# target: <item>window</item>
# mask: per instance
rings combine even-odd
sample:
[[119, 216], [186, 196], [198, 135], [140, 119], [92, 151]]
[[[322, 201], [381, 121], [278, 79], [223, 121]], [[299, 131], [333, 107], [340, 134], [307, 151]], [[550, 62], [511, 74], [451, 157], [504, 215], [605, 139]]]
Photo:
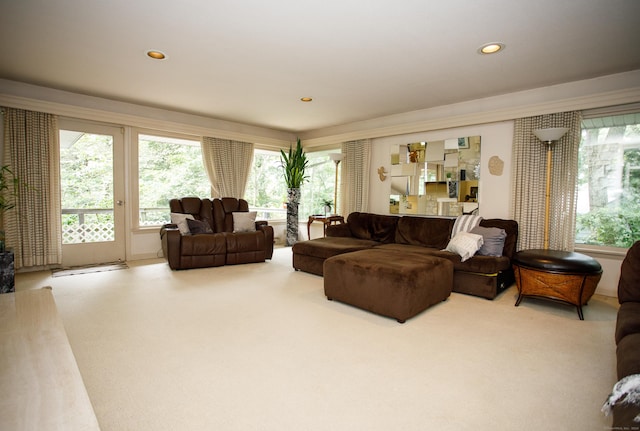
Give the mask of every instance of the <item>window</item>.
[[140, 134], [138, 138], [139, 226], [146, 226], [158, 225], [170, 222], [169, 209], [169, 199], [187, 196], [211, 197], [210, 184], [203, 165], [200, 141]]
[[245, 191], [245, 198], [248, 202], [250, 207], [258, 213], [257, 217], [264, 220], [285, 219], [286, 215], [287, 192], [282, 170], [279, 152], [256, 149], [254, 152], [253, 162]]
[[[255, 150], [253, 163], [245, 193], [245, 197], [252, 209], [258, 211], [258, 217], [269, 220], [286, 218], [287, 189], [281, 165], [280, 151]], [[306, 173], [307, 179], [302, 186], [302, 193], [299, 211], [299, 220], [306, 220], [310, 214], [324, 214], [324, 205], [326, 201], [331, 201], [332, 212], [336, 212], [333, 204], [335, 176], [335, 165], [327, 155], [336, 150], [306, 153], [308, 162]]]
[[338, 152], [337, 150], [330, 150], [328, 151], [323, 151], [307, 153], [308, 165], [306, 172], [308, 179], [303, 186], [301, 201], [301, 205], [299, 210], [300, 220], [306, 220], [312, 214], [324, 214], [325, 203], [329, 203], [331, 207], [331, 212], [335, 214], [334, 191], [336, 166], [330, 158], [328, 154]]
[[635, 241], [640, 240], [640, 112], [628, 114], [586, 118], [583, 122], [579, 156], [579, 164], [576, 243], [603, 246], [629, 248]]
[[85, 133], [84, 131], [60, 130], [60, 168], [62, 219], [62, 244], [72, 244], [115, 241], [114, 200], [113, 163], [114, 155], [114, 137], [108, 134]]

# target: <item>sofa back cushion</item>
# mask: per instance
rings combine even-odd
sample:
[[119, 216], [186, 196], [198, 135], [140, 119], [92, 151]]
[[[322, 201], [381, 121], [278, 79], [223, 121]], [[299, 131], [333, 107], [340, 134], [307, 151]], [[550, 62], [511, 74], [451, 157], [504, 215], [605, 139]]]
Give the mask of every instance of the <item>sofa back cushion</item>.
[[518, 224], [515, 220], [493, 219], [482, 219], [479, 225], [482, 227], [494, 227], [504, 229], [507, 235], [505, 239], [502, 255], [511, 259], [512, 259], [516, 251], [518, 235]]
[[384, 243], [393, 243], [395, 238], [396, 226], [400, 217], [388, 215], [381, 215], [368, 213], [354, 212], [347, 217], [347, 224], [351, 232], [352, 236], [359, 239], [372, 240]]
[[225, 197], [213, 199], [213, 207], [214, 229], [215, 233], [224, 232], [234, 232], [233, 212], [248, 212], [249, 208], [247, 201], [243, 199], [239, 199], [231, 197]]
[[636, 241], [629, 249], [621, 265], [620, 277], [618, 287], [618, 299], [620, 304], [627, 302], [640, 302], [640, 241]]
[[203, 221], [213, 229], [214, 229], [214, 225], [211, 200], [207, 199], [203, 199], [196, 197], [184, 197], [180, 199], [171, 199], [169, 203], [170, 205], [170, 212], [175, 213], [188, 214], [192, 215], [195, 220]]
[[443, 218], [404, 216], [398, 222], [396, 231], [395, 242], [399, 244], [407, 244], [439, 249], [440, 250], [446, 248], [449, 241], [452, 229], [456, 219]]

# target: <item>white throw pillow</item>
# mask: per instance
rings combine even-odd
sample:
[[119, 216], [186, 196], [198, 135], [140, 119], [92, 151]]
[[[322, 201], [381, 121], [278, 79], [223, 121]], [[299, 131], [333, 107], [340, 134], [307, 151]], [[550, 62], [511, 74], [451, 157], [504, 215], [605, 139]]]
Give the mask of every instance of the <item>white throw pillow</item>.
[[461, 256], [461, 261], [464, 262], [473, 256], [480, 248], [483, 244], [483, 236], [466, 232], [459, 232], [451, 239], [445, 250], [457, 254]]
[[251, 212], [232, 212], [233, 220], [233, 233], [244, 232], [252, 232], [256, 231], [255, 224], [255, 220], [258, 212], [253, 211]]
[[457, 218], [452, 229], [452, 239], [458, 232], [468, 232], [477, 226], [483, 218], [477, 215], [461, 215], [457, 217]]
[[194, 218], [191, 214], [175, 213], [170, 213], [171, 223], [176, 224], [179, 229], [181, 234], [186, 235], [190, 234], [190, 230], [188, 224], [186, 220], [189, 219], [194, 220]]

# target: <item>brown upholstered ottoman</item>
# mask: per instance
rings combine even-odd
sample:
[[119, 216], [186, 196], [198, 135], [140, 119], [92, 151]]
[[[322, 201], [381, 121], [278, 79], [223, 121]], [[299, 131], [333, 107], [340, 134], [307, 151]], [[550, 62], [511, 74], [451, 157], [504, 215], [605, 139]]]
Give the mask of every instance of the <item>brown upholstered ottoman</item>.
[[343, 254], [328, 258], [324, 263], [324, 290], [329, 301], [334, 299], [375, 313], [394, 318], [401, 323], [414, 316], [433, 305], [447, 299], [451, 295], [453, 280], [453, 263], [446, 259], [423, 255], [401, 255], [396, 252], [391, 252], [375, 248]]

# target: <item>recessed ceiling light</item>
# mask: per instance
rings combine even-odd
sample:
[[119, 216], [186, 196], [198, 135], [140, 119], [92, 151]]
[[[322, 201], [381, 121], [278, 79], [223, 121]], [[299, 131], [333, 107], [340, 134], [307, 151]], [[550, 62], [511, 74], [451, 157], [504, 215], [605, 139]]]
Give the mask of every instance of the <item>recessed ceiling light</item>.
[[505, 49], [505, 44], [496, 42], [492, 42], [494, 43], [489, 43], [482, 46], [478, 49], [478, 53], [483, 54], [492, 54], [496, 53]]
[[166, 56], [163, 52], [156, 50], [150, 50], [146, 52], [146, 54], [147, 56], [153, 59], [160, 60], [162, 60], [166, 58]]
[[302, 97], [300, 100], [303, 102], [311, 102], [313, 99], [310, 97]]

